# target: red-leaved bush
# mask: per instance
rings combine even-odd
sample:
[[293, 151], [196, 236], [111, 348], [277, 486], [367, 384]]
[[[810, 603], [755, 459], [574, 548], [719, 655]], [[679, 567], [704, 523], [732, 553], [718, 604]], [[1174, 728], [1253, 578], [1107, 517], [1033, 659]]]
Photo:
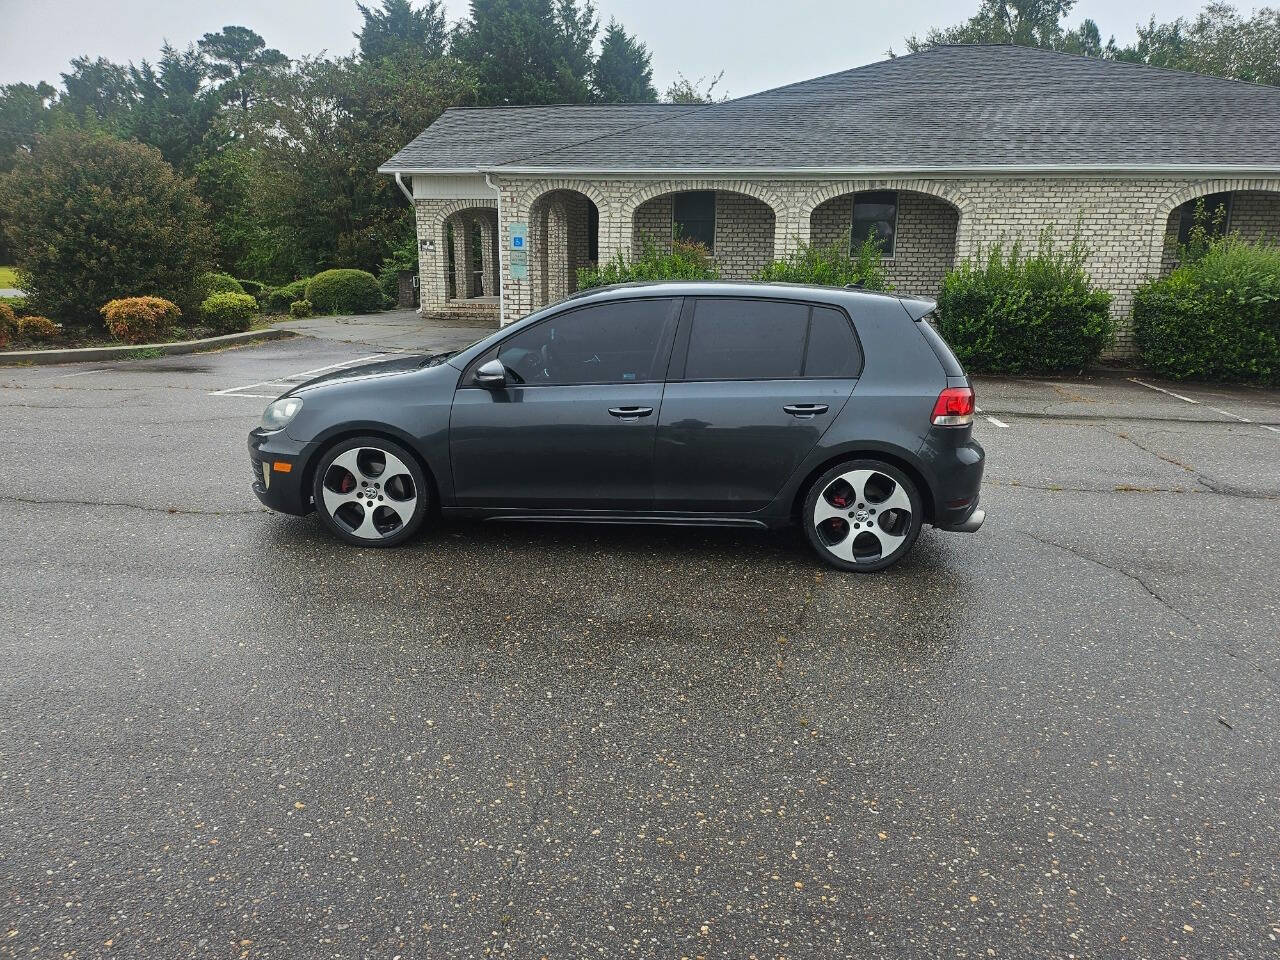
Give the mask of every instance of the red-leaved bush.
[[111, 300], [100, 309], [110, 333], [118, 339], [130, 344], [138, 344], [152, 342], [164, 336], [181, 315], [179, 308], [170, 301], [159, 297], [147, 296]]

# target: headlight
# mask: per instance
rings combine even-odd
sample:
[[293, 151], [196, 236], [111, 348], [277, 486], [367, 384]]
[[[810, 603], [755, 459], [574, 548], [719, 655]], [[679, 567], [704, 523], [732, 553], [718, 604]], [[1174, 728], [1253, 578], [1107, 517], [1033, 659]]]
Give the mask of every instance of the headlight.
[[261, 422], [262, 429], [268, 431], [276, 431], [285, 427], [297, 414], [302, 409], [303, 401], [298, 397], [287, 397], [275, 401], [268, 405], [263, 414]]

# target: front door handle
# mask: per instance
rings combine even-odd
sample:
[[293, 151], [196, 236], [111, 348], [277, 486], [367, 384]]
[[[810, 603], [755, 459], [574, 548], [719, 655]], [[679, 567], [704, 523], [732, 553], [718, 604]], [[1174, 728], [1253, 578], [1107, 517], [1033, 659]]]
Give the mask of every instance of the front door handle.
[[790, 404], [783, 407], [784, 412], [800, 419], [810, 419], [819, 414], [825, 414], [828, 410], [828, 405], [824, 404]]
[[653, 408], [649, 407], [635, 406], [626, 406], [622, 407], [613, 407], [608, 410], [610, 415], [625, 421], [633, 421], [643, 417], [650, 416], [653, 412]]

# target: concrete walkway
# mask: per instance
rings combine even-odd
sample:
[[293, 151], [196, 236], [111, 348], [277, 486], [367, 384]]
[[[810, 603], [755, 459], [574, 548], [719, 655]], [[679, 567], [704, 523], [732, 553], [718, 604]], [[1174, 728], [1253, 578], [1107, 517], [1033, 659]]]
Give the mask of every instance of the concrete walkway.
[[274, 326], [315, 338], [370, 346], [382, 350], [435, 353], [459, 349], [481, 338], [497, 328], [488, 322], [470, 324], [465, 321], [428, 321], [412, 310], [400, 310], [360, 316], [324, 316], [296, 320], [283, 318]]

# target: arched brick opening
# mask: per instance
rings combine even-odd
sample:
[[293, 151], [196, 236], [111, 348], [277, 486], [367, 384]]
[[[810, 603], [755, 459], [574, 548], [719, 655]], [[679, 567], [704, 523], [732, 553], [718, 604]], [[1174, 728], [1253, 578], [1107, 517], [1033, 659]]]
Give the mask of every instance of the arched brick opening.
[[1202, 204], [1212, 225], [1225, 232], [1232, 232], [1247, 240], [1280, 242], [1280, 181], [1216, 180], [1185, 188], [1166, 198], [1158, 209], [1156, 225], [1159, 231], [1156, 254], [1160, 275], [1166, 275], [1178, 265], [1181, 245], [1194, 221], [1197, 205]]
[[497, 248], [498, 240], [498, 220], [496, 207], [467, 206], [448, 212], [442, 219], [443, 248], [439, 261], [444, 272], [445, 297], [447, 302], [488, 300], [498, 297], [499, 283]]
[[556, 188], [541, 194], [529, 206], [529, 243], [530, 249], [529, 275], [533, 298], [532, 308], [536, 309], [564, 298], [578, 289], [578, 270], [597, 264], [599, 256], [600, 209], [598, 205], [584, 192], [566, 188]]
[[862, 211], [881, 211], [891, 235], [891, 247], [886, 248], [883, 260], [888, 281], [897, 293], [933, 297], [938, 295], [944, 275], [955, 264], [961, 212], [955, 203], [937, 194], [891, 187], [878, 187], [873, 190], [854, 190], [826, 198], [811, 208], [808, 221], [810, 241], [813, 245], [849, 244], [854, 224], [855, 202], [863, 201]]
[[748, 279], [775, 258], [776, 209], [759, 196], [735, 190], [690, 188], [682, 185], [679, 189], [654, 194], [652, 188], [636, 196], [644, 198], [629, 206], [630, 247], [633, 256], [639, 255], [647, 242], [651, 242], [660, 250], [671, 250], [677, 231], [676, 211], [680, 194], [712, 194], [712, 225], [709, 247], [723, 279]]

